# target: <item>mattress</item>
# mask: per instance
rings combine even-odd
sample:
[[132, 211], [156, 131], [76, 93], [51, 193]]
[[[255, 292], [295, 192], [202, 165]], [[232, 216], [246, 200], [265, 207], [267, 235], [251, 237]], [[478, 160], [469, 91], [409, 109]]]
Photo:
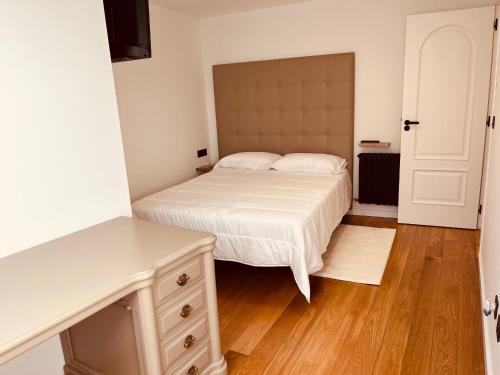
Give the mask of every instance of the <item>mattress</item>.
[[136, 218], [214, 233], [217, 237], [215, 252], [215, 259], [234, 261], [255, 266], [290, 266], [296, 283], [306, 299], [310, 301], [309, 275], [323, 268], [322, 255], [326, 249], [333, 231], [350, 208], [352, 187], [348, 171], [338, 175], [295, 172], [286, 172], [271, 170], [257, 171], [241, 169], [217, 168], [211, 172], [144, 198], [133, 204], [133, 213]]

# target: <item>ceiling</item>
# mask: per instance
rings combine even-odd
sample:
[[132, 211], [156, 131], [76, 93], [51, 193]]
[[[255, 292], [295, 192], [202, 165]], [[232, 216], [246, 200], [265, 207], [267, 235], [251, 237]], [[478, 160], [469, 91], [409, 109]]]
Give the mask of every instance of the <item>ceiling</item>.
[[314, 1], [312, 0], [151, 0], [151, 2], [160, 5], [178, 12], [183, 13], [197, 17], [207, 17], [225, 14], [241, 12], [284, 5], [309, 1]]

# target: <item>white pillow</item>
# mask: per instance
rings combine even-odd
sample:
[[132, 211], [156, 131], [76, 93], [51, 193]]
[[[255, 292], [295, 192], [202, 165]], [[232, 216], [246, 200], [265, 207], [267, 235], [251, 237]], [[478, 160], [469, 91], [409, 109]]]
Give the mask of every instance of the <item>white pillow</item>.
[[274, 162], [282, 157], [281, 155], [272, 153], [264, 152], [242, 152], [229, 155], [221, 159], [215, 166], [215, 168], [235, 168], [257, 170], [264, 170], [271, 169], [271, 166]]
[[344, 159], [334, 155], [314, 153], [292, 153], [284, 156], [272, 164], [273, 169], [281, 171], [292, 171], [303, 172], [318, 173], [339, 174], [343, 172], [347, 165], [347, 161]]

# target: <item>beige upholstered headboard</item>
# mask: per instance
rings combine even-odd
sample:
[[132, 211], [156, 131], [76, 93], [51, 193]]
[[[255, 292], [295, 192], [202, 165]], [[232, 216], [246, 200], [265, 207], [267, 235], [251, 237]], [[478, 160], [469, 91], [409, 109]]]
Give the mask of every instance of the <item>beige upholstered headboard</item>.
[[217, 65], [213, 69], [219, 153], [220, 157], [237, 152], [248, 151], [265, 151], [283, 154], [295, 152], [314, 152], [335, 154], [348, 160], [350, 173], [352, 179], [354, 123], [354, 53], [339, 54]]

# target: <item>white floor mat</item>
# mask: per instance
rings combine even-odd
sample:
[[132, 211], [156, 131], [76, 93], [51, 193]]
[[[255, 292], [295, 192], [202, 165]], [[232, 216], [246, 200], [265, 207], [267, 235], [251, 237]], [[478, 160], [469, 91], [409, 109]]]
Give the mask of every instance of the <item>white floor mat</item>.
[[332, 239], [325, 254], [323, 254], [324, 268], [313, 275], [324, 277], [366, 284], [380, 285], [390, 253], [396, 232], [396, 229], [380, 228], [340, 224], [332, 236]]

